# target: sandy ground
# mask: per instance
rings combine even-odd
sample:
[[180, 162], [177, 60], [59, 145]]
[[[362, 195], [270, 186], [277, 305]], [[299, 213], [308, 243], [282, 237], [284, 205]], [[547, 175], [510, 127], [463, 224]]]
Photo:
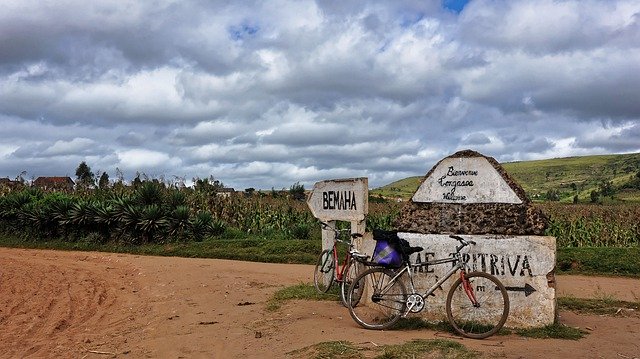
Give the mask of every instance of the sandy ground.
[[[9, 249], [0, 248], [0, 358], [280, 358], [295, 350], [324, 341], [347, 340], [363, 347], [405, 342], [415, 338], [445, 338], [457, 341], [487, 357], [522, 358], [640, 358], [640, 315], [636, 312], [622, 312], [615, 317], [560, 313], [560, 323], [587, 329], [591, 334], [580, 341], [528, 339], [513, 335], [497, 336], [484, 340], [462, 339], [449, 334], [424, 330], [402, 331], [370, 331], [359, 328], [339, 302], [292, 301], [276, 312], [266, 312], [266, 302], [277, 289], [294, 284], [311, 282], [313, 267], [305, 265], [269, 264], [221, 260], [154, 257], [104, 253]], [[558, 276], [557, 280], [559, 296], [619, 298], [628, 301], [640, 301], [640, 279]]]

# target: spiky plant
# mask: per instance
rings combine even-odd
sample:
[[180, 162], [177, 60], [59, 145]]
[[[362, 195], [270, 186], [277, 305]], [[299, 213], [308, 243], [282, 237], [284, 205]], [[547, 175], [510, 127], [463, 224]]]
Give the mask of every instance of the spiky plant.
[[154, 204], [143, 207], [140, 219], [137, 224], [138, 231], [141, 233], [144, 242], [153, 242], [157, 233], [163, 230], [168, 225], [168, 221], [162, 208], [158, 204]]

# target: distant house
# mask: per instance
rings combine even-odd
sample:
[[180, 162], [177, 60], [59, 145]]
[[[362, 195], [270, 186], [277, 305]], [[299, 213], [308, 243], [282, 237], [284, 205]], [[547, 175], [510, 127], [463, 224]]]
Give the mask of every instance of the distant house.
[[234, 188], [221, 188], [221, 189], [217, 191], [216, 195], [219, 196], [227, 198], [234, 194], [236, 192]]
[[52, 190], [73, 191], [75, 183], [70, 177], [37, 177], [33, 183], [33, 186], [45, 190]]

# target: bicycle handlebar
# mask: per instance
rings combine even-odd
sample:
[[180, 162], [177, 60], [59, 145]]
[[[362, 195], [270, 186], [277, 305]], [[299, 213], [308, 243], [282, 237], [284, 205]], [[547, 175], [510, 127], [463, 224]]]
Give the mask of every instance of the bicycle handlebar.
[[[350, 232], [350, 230], [348, 229], [339, 230], [331, 226], [327, 223], [321, 221], [320, 223], [323, 229], [330, 230], [334, 232], [335, 233], [335, 237], [334, 238], [338, 241], [347, 243], [348, 242], [339, 239], [341, 231], [342, 232]], [[358, 238], [363, 237], [363, 235], [359, 233], [350, 233], [350, 235], [351, 239], [355, 239]]]
[[461, 243], [460, 246], [456, 247], [456, 251], [458, 252], [463, 248], [469, 245], [476, 245], [476, 242], [472, 240], [468, 239], [465, 239], [459, 236], [455, 235], [449, 235], [449, 237], [457, 240]]

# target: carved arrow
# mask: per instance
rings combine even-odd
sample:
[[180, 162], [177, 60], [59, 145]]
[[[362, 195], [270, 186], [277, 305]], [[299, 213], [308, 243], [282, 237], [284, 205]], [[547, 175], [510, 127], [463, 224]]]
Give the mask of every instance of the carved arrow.
[[506, 286], [505, 289], [508, 291], [523, 292], [525, 293], [525, 297], [527, 297], [537, 290], [536, 289], [527, 283], [522, 287], [510, 287]]

